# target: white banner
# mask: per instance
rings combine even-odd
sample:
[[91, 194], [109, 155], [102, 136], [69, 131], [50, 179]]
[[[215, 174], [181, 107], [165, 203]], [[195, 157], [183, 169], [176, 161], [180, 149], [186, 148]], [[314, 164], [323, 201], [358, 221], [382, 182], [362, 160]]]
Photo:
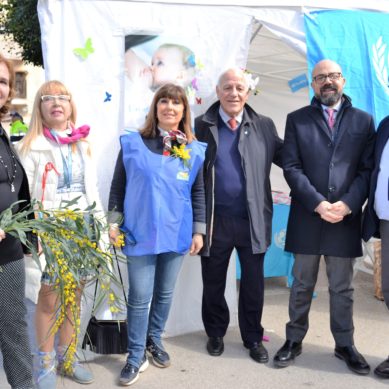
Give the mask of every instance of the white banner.
[[[194, 116], [204, 112], [215, 98], [214, 91], [218, 76], [222, 70], [232, 66], [245, 67], [249, 46], [252, 18], [223, 8], [114, 1], [42, 1], [38, 1], [38, 13], [41, 26], [42, 41], [46, 79], [58, 79], [64, 82], [73, 93], [78, 112], [77, 125], [87, 124], [91, 126], [90, 142], [97, 163], [100, 193], [105, 206], [107, 205], [111, 179], [119, 146], [119, 135], [126, 127], [139, 127], [142, 123], [157, 82], [142, 83], [140, 71], [150, 76], [153, 67], [154, 76], [158, 78], [155, 62], [172, 58], [184, 47], [191, 53], [185, 60], [193, 65], [187, 72], [184, 87], [188, 90]], [[170, 65], [170, 80], [178, 81], [173, 64]], [[150, 37], [141, 43], [135, 39], [140, 36]], [[160, 49], [166, 43], [171, 45], [171, 49]]]
[[[78, 111], [77, 125], [86, 124], [91, 125], [90, 142], [97, 165], [100, 194], [104, 205], [107, 206], [112, 175], [119, 148], [119, 135], [129, 127], [140, 128], [156, 88], [165, 81], [172, 81], [180, 84], [186, 89], [191, 105], [193, 116], [203, 113], [216, 98], [215, 87], [220, 73], [227, 68], [236, 66], [245, 67], [249, 48], [252, 16], [217, 7], [188, 6], [117, 1], [81, 1], [39, 0], [38, 13], [41, 26], [42, 41], [46, 80], [57, 79], [63, 81], [72, 92]], [[202, 292], [200, 262], [198, 258], [186, 258], [178, 283], [171, 315], [165, 331], [169, 335], [201, 329], [201, 296]], [[226, 293], [231, 312], [231, 325], [236, 324], [236, 300], [235, 261], [232, 261]]]

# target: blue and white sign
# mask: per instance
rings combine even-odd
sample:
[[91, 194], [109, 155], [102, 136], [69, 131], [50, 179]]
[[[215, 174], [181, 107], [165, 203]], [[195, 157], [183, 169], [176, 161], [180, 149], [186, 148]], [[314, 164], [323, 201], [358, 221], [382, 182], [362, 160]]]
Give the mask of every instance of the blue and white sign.
[[305, 87], [308, 87], [309, 84], [307, 76], [304, 72], [303, 74], [301, 74], [288, 81], [288, 84], [292, 92], [294, 93], [299, 90]]

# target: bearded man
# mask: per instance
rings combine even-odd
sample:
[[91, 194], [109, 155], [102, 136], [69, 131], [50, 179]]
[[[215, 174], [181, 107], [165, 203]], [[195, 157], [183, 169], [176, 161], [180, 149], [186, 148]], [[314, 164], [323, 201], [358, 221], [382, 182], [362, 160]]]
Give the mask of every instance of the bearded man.
[[373, 153], [375, 137], [374, 121], [371, 115], [352, 106], [350, 98], [342, 92], [346, 81], [339, 64], [327, 59], [317, 63], [313, 69], [311, 86], [315, 94], [310, 105], [289, 114], [287, 118], [283, 152], [283, 163], [284, 175], [291, 189], [291, 206], [287, 230], [285, 250], [294, 253], [295, 259], [293, 270], [294, 281], [291, 290], [289, 304], [290, 321], [286, 324], [286, 342], [276, 354], [274, 358], [274, 366], [279, 367], [287, 367], [302, 351], [302, 342], [308, 330], [308, 317], [319, 268], [320, 257], [324, 257], [329, 285], [330, 315], [330, 328], [335, 341], [335, 356], [345, 361], [349, 369], [358, 374], [369, 374], [370, 367], [364, 358], [357, 350], [354, 344], [353, 307], [353, 289], [352, 285], [354, 258], [362, 255], [361, 236], [361, 221], [362, 207], [368, 195], [369, 179], [373, 165]]

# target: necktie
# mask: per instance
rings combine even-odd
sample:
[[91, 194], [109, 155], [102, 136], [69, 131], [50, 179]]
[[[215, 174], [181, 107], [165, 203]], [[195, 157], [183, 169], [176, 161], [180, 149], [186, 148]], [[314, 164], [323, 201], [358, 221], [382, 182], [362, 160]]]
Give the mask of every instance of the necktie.
[[236, 130], [238, 126], [237, 120], [234, 118], [232, 118], [228, 120], [228, 123], [232, 130]]
[[327, 108], [325, 109], [328, 115], [328, 124], [331, 130], [333, 129], [335, 122], [335, 118], [334, 116], [335, 110], [331, 108]]

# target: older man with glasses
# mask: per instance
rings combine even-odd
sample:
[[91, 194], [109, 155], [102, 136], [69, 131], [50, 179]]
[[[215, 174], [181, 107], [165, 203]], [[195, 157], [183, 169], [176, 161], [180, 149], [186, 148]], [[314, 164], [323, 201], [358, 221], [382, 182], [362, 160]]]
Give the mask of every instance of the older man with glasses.
[[294, 253], [295, 259], [293, 270], [294, 281], [291, 290], [289, 308], [290, 321], [286, 324], [286, 341], [274, 358], [274, 366], [287, 368], [302, 351], [302, 342], [308, 330], [309, 322], [308, 316], [319, 269], [320, 258], [324, 256], [329, 284], [330, 314], [330, 328], [335, 341], [335, 356], [345, 361], [349, 369], [358, 374], [369, 374], [370, 366], [354, 346], [353, 305], [353, 266], [355, 258], [362, 255], [361, 238], [361, 220], [362, 206], [368, 196], [369, 178], [372, 169], [375, 132], [373, 118], [367, 113], [353, 107], [349, 97], [342, 92], [346, 81], [339, 65], [331, 60], [322, 60], [315, 65], [312, 74], [312, 86], [314, 94], [311, 104], [289, 114], [287, 118], [283, 154], [284, 175], [291, 189], [291, 208], [288, 223], [285, 250]]

